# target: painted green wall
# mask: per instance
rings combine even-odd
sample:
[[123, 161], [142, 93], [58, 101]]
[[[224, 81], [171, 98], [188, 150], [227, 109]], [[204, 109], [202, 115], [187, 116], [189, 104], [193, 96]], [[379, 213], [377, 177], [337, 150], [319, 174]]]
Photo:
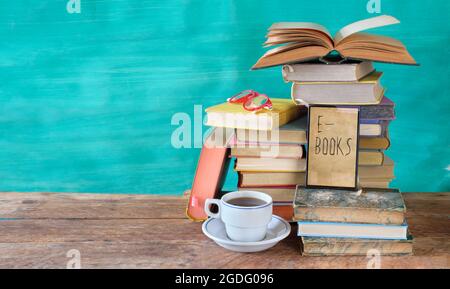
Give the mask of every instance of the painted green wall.
[[[81, 14], [69, 14], [66, 10], [66, 0], [52, 1], [0, 1], [0, 35], [2, 39], [0, 52], [0, 191], [46, 191], [181, 194], [191, 183], [200, 149], [173, 149], [170, 140], [175, 126], [171, 125], [172, 114], [179, 112], [194, 113], [194, 105], [210, 106], [243, 89], [252, 88], [266, 93], [273, 97], [289, 97], [289, 86], [282, 81], [279, 68], [249, 72], [250, 67], [264, 51], [261, 46], [267, 27], [275, 21], [312, 21], [322, 23], [334, 32], [346, 24], [371, 16], [366, 10], [366, 0], [266, 1], [241, 1], [81, 0]], [[377, 29], [373, 32], [388, 34], [403, 41], [422, 66], [376, 65], [385, 72], [383, 82], [388, 88], [388, 94], [397, 104], [397, 119], [391, 126], [392, 146], [388, 153], [397, 163], [395, 185], [404, 191], [442, 191], [450, 189], [449, 61], [450, 29], [448, 18], [450, 8], [449, 1], [412, 1], [382, 0], [382, 13], [394, 15], [402, 21], [401, 25]], [[226, 186], [232, 188], [237, 178], [231, 174]]]

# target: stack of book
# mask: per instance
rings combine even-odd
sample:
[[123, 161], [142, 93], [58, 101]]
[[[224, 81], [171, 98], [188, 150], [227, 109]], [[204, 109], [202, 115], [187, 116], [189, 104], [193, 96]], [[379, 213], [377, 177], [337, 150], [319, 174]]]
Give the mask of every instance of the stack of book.
[[310, 189], [298, 187], [294, 204], [294, 217], [298, 224], [298, 234], [301, 238], [301, 249], [303, 255], [317, 256], [328, 255], [365, 255], [369, 254], [384, 255], [403, 255], [412, 254], [413, 247], [412, 237], [409, 233], [405, 218], [406, 208], [400, 192], [398, 190], [366, 189], [360, 192], [328, 189]]
[[[388, 126], [395, 118], [394, 103], [385, 96], [385, 89], [381, 84], [382, 72], [374, 70], [373, 62], [384, 62], [416, 65], [415, 61], [402, 43], [389, 37], [360, 33], [364, 30], [399, 23], [397, 19], [389, 16], [380, 16], [347, 25], [333, 37], [319, 24], [301, 22], [289, 23], [275, 23], [269, 29], [265, 46], [277, 46], [264, 54], [251, 69], [258, 69], [282, 65], [282, 76], [285, 81], [292, 83], [291, 99], [281, 99], [271, 98], [274, 110], [253, 112], [246, 111], [241, 104], [227, 102], [207, 109], [207, 125], [233, 129], [234, 135], [226, 145], [231, 148], [230, 156], [236, 158], [235, 169], [238, 173], [238, 190], [254, 190], [270, 194], [274, 201], [274, 213], [288, 220], [298, 222], [298, 234], [302, 240], [302, 251], [304, 255], [366, 255], [370, 249], [378, 250], [373, 254], [410, 254], [412, 250], [412, 238], [409, 234], [405, 218], [405, 207], [401, 194], [398, 190], [387, 189], [394, 176], [394, 162], [384, 153], [390, 145]], [[357, 163], [345, 170], [356, 172], [357, 180], [355, 190], [334, 189], [326, 188], [327, 184], [315, 184], [315, 188], [307, 188], [306, 176], [308, 148], [308, 109], [310, 105], [359, 108], [359, 126], [350, 129], [358, 138]], [[193, 190], [194, 197], [205, 196], [205, 191], [211, 197], [218, 189], [218, 181], [214, 181], [209, 190], [203, 189]], [[210, 182], [208, 164], [205, 160], [205, 176], [201, 182]], [[331, 174], [326, 164], [318, 174], [326, 177]], [[190, 205], [201, 208], [202, 204], [191, 196]], [[220, 172], [221, 164], [215, 171]], [[223, 152], [218, 159], [223, 160]]]
[[360, 187], [387, 188], [394, 177], [394, 163], [385, 153], [390, 144], [388, 129], [390, 122], [395, 118], [394, 103], [384, 95], [385, 90], [380, 82], [383, 73], [374, 70], [372, 62], [368, 61], [349, 61], [338, 64], [325, 64], [318, 61], [300, 64], [284, 65], [282, 70], [285, 81], [292, 82], [291, 96], [296, 103], [314, 105], [330, 105], [340, 107], [359, 107], [359, 119], [360, 123], [359, 130], [358, 177]]
[[[292, 220], [293, 213], [292, 204], [295, 194], [295, 188], [297, 184], [305, 185], [306, 155], [306, 115], [303, 113], [299, 118], [287, 124], [280, 127], [274, 134], [274, 130], [267, 135], [259, 131], [236, 129], [236, 142], [232, 145], [231, 152], [231, 156], [236, 158], [235, 170], [238, 172], [238, 189], [243, 190], [258, 191], [266, 193], [270, 195], [274, 201], [274, 213], [290, 221]], [[252, 134], [255, 138], [252, 140]]]
[[[386, 190], [394, 176], [392, 160], [384, 154], [389, 145], [388, 124], [395, 118], [393, 102], [385, 96], [385, 90], [381, 83], [382, 72], [374, 70], [372, 61], [378, 61], [405, 64], [416, 64], [402, 43], [387, 37], [358, 33], [363, 30], [398, 23], [398, 19], [388, 16], [381, 16], [354, 23], [344, 28], [332, 37], [324, 27], [313, 23], [275, 23], [269, 29], [265, 46], [278, 45], [262, 56], [252, 69], [258, 69], [283, 64], [282, 72], [285, 82], [292, 82], [291, 97], [295, 103], [310, 106], [356, 107], [359, 111], [358, 162], [357, 177], [359, 190], [330, 189], [328, 183], [310, 188], [304, 187], [300, 182], [296, 191], [294, 203], [294, 220], [298, 222], [298, 235], [302, 240], [302, 254], [307, 255], [368, 255], [371, 249], [377, 251], [371, 253], [381, 255], [412, 254], [412, 238], [409, 234], [405, 216], [405, 206], [400, 192], [395, 190]], [[325, 165], [323, 171], [314, 173], [332, 178]]]
[[292, 204], [294, 197], [296, 184], [304, 184], [306, 164], [305, 156], [306, 130], [306, 110], [304, 106], [298, 106], [289, 99], [280, 99], [272, 98], [273, 109], [269, 111], [264, 111], [253, 113], [245, 110], [241, 104], [223, 103], [206, 109], [207, 117], [207, 125], [217, 127], [234, 129], [234, 136], [228, 144], [231, 149], [231, 157], [236, 157], [235, 168], [239, 175], [239, 181], [238, 186], [239, 190], [249, 190], [269, 193], [274, 201], [274, 213], [288, 220], [292, 220], [293, 212]]

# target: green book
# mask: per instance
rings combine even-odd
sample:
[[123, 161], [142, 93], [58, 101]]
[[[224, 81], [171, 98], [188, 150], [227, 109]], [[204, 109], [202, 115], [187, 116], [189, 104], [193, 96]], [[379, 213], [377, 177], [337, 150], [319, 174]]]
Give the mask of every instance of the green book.
[[358, 223], [379, 224], [400, 225], [404, 223], [406, 208], [401, 194], [398, 190], [386, 189], [364, 189], [361, 191], [339, 190], [333, 189], [310, 189], [298, 186], [296, 192], [294, 203], [294, 220], [299, 221], [332, 222]]

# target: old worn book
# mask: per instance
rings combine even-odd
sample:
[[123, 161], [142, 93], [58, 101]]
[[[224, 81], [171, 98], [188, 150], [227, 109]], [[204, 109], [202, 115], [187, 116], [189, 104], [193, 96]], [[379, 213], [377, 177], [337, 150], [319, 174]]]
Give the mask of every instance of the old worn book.
[[297, 144], [289, 145], [271, 145], [257, 144], [259, 145], [239, 146], [233, 146], [231, 149], [231, 157], [252, 157], [283, 158], [287, 158], [300, 159], [305, 156], [305, 147], [302, 145], [295, 145]]
[[284, 65], [282, 68], [282, 72], [283, 78], [286, 82], [295, 81], [303, 82], [308, 81], [334, 81], [355, 82], [372, 72], [375, 70], [371, 61], [348, 61], [344, 63], [336, 64], [326, 64], [317, 60], [312, 62]]
[[[360, 121], [363, 123], [367, 123], [367, 121], [389, 121], [395, 119], [395, 104], [390, 99], [385, 96], [384, 95], [380, 102], [380, 103], [372, 105], [348, 106], [349, 107], [358, 107], [360, 111]], [[342, 107], [347, 107], [346, 105]]]
[[391, 183], [393, 179], [359, 179], [359, 186], [362, 188], [380, 188], [385, 189], [389, 188], [390, 184]]
[[276, 187], [272, 188], [262, 187], [239, 187], [238, 190], [243, 191], [241, 190], [248, 191], [256, 191], [265, 193], [271, 196], [274, 202], [289, 202], [292, 208], [292, 203], [294, 199], [295, 193], [296, 188], [284, 187]]
[[395, 39], [384, 36], [362, 33], [364, 31], [373, 28], [396, 24], [400, 23], [397, 19], [391, 16], [384, 15], [359, 21], [346, 26], [339, 30], [333, 38], [326, 28], [316, 23], [300, 22], [286, 22], [274, 23], [269, 29], [266, 42], [263, 44], [267, 47], [278, 46], [266, 52], [251, 69], [257, 69], [285, 64], [304, 62], [322, 58], [334, 51], [338, 52], [343, 58], [351, 59], [404, 64], [416, 64], [416, 62], [401, 42]]
[[358, 153], [358, 164], [362, 166], [382, 165], [384, 160], [384, 153], [380, 151], [374, 150], [360, 150]]
[[221, 127], [241, 129], [264, 130], [270, 130], [275, 129], [298, 118], [304, 111], [303, 107], [295, 105], [290, 99], [271, 98], [273, 108], [271, 111], [263, 109], [257, 112], [251, 112], [244, 109], [242, 103], [230, 103], [226, 102], [221, 104], [210, 107], [206, 109], [207, 119], [206, 125], [217, 127]]
[[265, 131], [252, 130], [236, 129], [236, 138], [237, 144], [243, 145], [248, 144], [259, 144], [257, 143], [266, 144], [306, 144], [307, 118], [307, 111], [305, 107], [301, 107], [300, 117], [280, 127], [279, 130]]
[[359, 138], [359, 149], [376, 150], [386, 150], [389, 148], [390, 144], [389, 135], [388, 137], [387, 129], [385, 134], [377, 137], [365, 137], [363, 136]]
[[384, 156], [383, 164], [379, 166], [369, 165], [371, 166], [364, 166], [362, 165], [358, 166], [358, 177], [361, 179], [381, 179], [379, 178], [391, 179], [395, 178], [394, 171], [394, 163], [391, 158], [387, 157], [389, 156]]
[[298, 186], [295, 197], [294, 208], [294, 215], [296, 220], [303, 221], [326, 222], [364, 223], [375, 224], [401, 225], [405, 220], [405, 214], [406, 208], [402, 196], [400, 192], [391, 190], [369, 189], [364, 189], [361, 191], [352, 191], [328, 189], [311, 189]]
[[305, 172], [306, 168], [306, 159], [297, 159], [257, 158], [237, 158], [235, 165], [235, 171], [256, 172]]
[[354, 255], [367, 256], [370, 250], [374, 250], [382, 256], [412, 255], [413, 251], [413, 237], [410, 234], [406, 240], [391, 240], [369, 239], [345, 238], [331, 238], [309, 237], [301, 237], [301, 251], [303, 256], [349, 256]]
[[356, 82], [293, 82], [291, 92], [291, 96], [295, 103], [302, 104], [344, 105], [358, 105], [379, 104], [384, 94], [384, 89], [381, 84], [380, 81], [382, 74], [381, 72], [374, 72]]
[[288, 186], [294, 189], [297, 184], [305, 185], [305, 172], [243, 172], [239, 172], [238, 177], [238, 183], [240, 187], [284, 187]]
[[297, 221], [298, 229], [297, 235], [300, 236], [321, 237], [334, 238], [350, 238], [373, 239], [405, 240], [407, 239], [408, 226], [406, 222], [400, 225], [371, 224], [331, 222]]

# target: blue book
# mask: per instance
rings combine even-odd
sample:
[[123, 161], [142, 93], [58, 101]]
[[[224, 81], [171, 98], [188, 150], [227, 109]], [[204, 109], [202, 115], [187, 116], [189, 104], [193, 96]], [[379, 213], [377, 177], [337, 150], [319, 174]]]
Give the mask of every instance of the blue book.
[[406, 222], [401, 225], [366, 224], [354, 223], [317, 222], [300, 221], [298, 224], [298, 236], [307, 237], [316, 237], [339, 238], [348, 238], [371, 239], [400, 240], [407, 240], [408, 228]]

